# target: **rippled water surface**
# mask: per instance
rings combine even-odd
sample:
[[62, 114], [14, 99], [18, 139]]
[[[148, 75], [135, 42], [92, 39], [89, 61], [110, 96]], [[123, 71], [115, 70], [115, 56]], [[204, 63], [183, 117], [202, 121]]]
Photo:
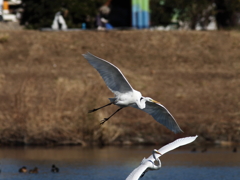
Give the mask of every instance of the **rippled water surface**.
[[[148, 157], [154, 148], [160, 149], [160, 147], [109, 147], [98, 149], [100, 148], [85, 148], [72, 146], [74, 147], [61, 147], [47, 148], [33, 147], [5, 148], [1, 147], [0, 152], [0, 168], [1, 170], [0, 179], [9, 180], [44, 180], [49, 180], [51, 179], [62, 180], [124, 180], [134, 168], [138, 166], [143, 157]], [[191, 152], [191, 148], [183, 147], [185, 148], [179, 148], [166, 154], [161, 157], [162, 167], [160, 170], [147, 172], [142, 179], [151, 180], [161, 179], [168, 180], [236, 180], [240, 180], [240, 152], [233, 153], [231, 148], [209, 148], [206, 152], [202, 153], [201, 151]], [[35, 167], [39, 168], [39, 174], [22, 174], [18, 173], [18, 169], [23, 166], [26, 166], [29, 170]], [[53, 163], [60, 168], [60, 173], [51, 173], [50, 170]]]

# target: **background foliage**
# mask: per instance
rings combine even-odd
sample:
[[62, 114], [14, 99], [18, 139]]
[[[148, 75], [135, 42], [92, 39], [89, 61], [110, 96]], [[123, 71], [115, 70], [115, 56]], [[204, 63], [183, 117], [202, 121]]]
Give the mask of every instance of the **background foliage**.
[[[220, 28], [227, 28], [237, 26], [239, 25], [240, 1], [238, 0], [194, 0], [188, 1], [190, 0], [150, 0], [151, 12], [151, 21], [153, 25], [160, 24], [165, 25], [171, 23], [173, 16], [175, 15], [177, 16], [177, 20], [186, 21], [190, 22], [190, 26], [193, 30], [199, 20], [203, 19], [207, 20], [211, 15], [216, 16], [217, 23]], [[205, 23], [207, 22], [202, 22]]]
[[[151, 21], [151, 25], [167, 25], [173, 22], [173, 19], [180, 21], [186, 22], [187, 21], [193, 30], [198, 22], [201, 21], [202, 25], [208, 23], [210, 16], [215, 16], [218, 24], [219, 28], [229, 28], [239, 26], [240, 12], [240, 0], [170, 0], [150, 0]], [[27, 28], [32, 28], [34, 29], [44, 27], [50, 27], [52, 23], [55, 13], [59, 11], [65, 11], [65, 18], [69, 27], [71, 28], [76, 27], [80, 28], [83, 21], [87, 24], [87, 28], [93, 28], [95, 25], [95, 18], [99, 7], [100, 7], [108, 0], [60, 0], [56, 1], [40, 0], [36, 1], [28, 0], [23, 0], [24, 14], [23, 12], [22, 24], [26, 25]]]
[[32, 28], [34, 29], [44, 27], [50, 27], [54, 18], [56, 12], [61, 11], [65, 11], [65, 15], [64, 17], [68, 26], [68, 27], [72, 28], [73, 27], [81, 27], [81, 22], [85, 22], [87, 23], [87, 27], [91, 27], [94, 26], [94, 19], [89, 19], [89, 17], [93, 17], [94, 18], [99, 7], [104, 4], [105, 0], [80, 0], [82, 1], [76, 0], [50, 0], [52, 1], [46, 0], [40, 0], [36, 1], [28, 0], [24, 0], [22, 1], [23, 3], [24, 11], [21, 23], [26, 25], [27, 28]]

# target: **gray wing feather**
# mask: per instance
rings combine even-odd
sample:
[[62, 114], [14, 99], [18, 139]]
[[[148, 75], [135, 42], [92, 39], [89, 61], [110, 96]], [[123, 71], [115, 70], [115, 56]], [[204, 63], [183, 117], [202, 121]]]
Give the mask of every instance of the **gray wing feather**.
[[162, 124], [175, 133], [178, 133], [183, 132], [172, 115], [170, 113], [163, 105], [147, 101], [146, 104], [146, 108], [145, 108], [142, 110], [149, 114], [158, 122]]
[[117, 67], [103, 59], [97, 57], [89, 53], [85, 54], [82, 55], [88, 60], [88, 61], [99, 73], [103, 79], [110, 90], [115, 94], [121, 93], [125, 93], [133, 90], [133, 89], [127, 80], [122, 73]]
[[[141, 110], [151, 115], [155, 120], [163, 125], [175, 133], [178, 133], [183, 132], [172, 115], [170, 113], [163, 105], [151, 102], [146, 101], [146, 107], [144, 109], [140, 109]], [[139, 109], [138, 107], [138, 106], [134, 104], [132, 107]]]

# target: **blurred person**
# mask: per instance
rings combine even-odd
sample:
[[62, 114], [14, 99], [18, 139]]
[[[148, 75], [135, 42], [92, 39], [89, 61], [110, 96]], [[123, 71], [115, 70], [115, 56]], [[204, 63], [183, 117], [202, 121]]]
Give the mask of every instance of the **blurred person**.
[[109, 6], [111, 2], [111, 0], [108, 0], [104, 5], [99, 8], [99, 13], [98, 13], [96, 18], [97, 24], [97, 29], [100, 30], [106, 30], [113, 29], [112, 25], [110, 24], [108, 18], [109, 20], [109, 14], [111, 10]]
[[86, 28], [93, 28], [95, 26], [96, 18], [94, 17], [89, 16], [91, 15], [86, 15], [85, 21], [86, 25]]
[[22, 8], [18, 8], [16, 12], [16, 18], [20, 21], [22, 17], [23, 9]]
[[96, 18], [97, 28], [99, 30], [104, 30], [106, 29], [106, 25], [108, 22], [108, 15], [110, 11], [110, 8], [108, 6], [104, 5], [100, 7], [99, 10], [99, 11]]
[[105, 30], [103, 23], [101, 21], [101, 14], [99, 13], [97, 13], [96, 20], [97, 30]]
[[58, 30], [66, 30], [68, 28], [66, 23], [63, 17], [64, 16], [66, 17], [68, 13], [68, 10], [67, 10], [63, 8], [61, 10], [56, 13], [54, 18], [53, 23], [51, 27], [53, 28], [51, 29]]
[[3, 13], [5, 14], [9, 14], [9, 5], [8, 1], [3, 1], [3, 6], [2, 10], [3, 8]]
[[3, 0], [0, 0], [0, 22], [3, 21]]

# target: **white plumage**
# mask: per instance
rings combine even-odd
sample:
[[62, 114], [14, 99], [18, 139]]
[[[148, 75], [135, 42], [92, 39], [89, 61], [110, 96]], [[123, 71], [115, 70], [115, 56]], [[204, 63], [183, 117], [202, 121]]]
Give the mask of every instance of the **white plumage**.
[[102, 124], [112, 117], [114, 114], [123, 108], [129, 106], [142, 110], [147, 113], [151, 115], [156, 121], [162, 124], [169, 129], [175, 133], [183, 132], [177, 123], [174, 118], [166, 108], [158, 102], [148, 97], [143, 97], [139, 91], [134, 90], [122, 73], [117, 67], [110, 63], [89, 53], [83, 55], [88, 61], [99, 73], [105, 82], [108, 88], [114, 93], [115, 97], [110, 99], [109, 97], [110, 103], [106, 105], [99, 108], [94, 109], [88, 112], [93, 112], [104, 107], [114, 104], [121, 107], [109, 117], [102, 120], [101, 124]]
[[[190, 143], [194, 141], [198, 136], [196, 134], [196, 136], [181, 138], [174, 141], [164, 146], [158, 150], [154, 149], [152, 155], [147, 158], [144, 158], [139, 166], [130, 173], [126, 180], [137, 180], [144, 175], [147, 171], [152, 170], [156, 170], [161, 168], [161, 162], [159, 158], [162, 155], [166, 153], [179, 147]], [[154, 162], [157, 161], [157, 164]]]

